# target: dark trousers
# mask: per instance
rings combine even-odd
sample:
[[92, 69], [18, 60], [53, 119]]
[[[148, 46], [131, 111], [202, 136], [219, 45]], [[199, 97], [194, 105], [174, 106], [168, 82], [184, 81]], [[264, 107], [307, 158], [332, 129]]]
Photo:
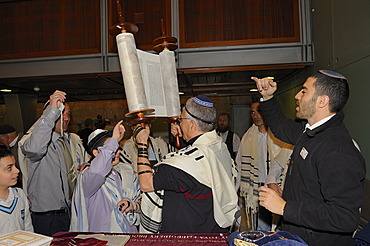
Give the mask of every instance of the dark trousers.
[[32, 223], [34, 228], [34, 232], [48, 236], [50, 236], [58, 232], [63, 231], [69, 231], [70, 223], [70, 218], [68, 214], [69, 213], [53, 214], [39, 214], [31, 213]]

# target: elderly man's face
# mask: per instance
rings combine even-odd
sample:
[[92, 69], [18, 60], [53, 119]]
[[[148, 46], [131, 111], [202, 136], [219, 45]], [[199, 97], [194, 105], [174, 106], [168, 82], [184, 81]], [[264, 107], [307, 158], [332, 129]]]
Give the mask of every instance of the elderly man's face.
[[190, 135], [191, 125], [191, 119], [192, 119], [187, 113], [184, 108], [180, 116], [181, 119], [180, 124], [180, 125], [184, 140], [187, 141], [191, 139], [191, 133]]

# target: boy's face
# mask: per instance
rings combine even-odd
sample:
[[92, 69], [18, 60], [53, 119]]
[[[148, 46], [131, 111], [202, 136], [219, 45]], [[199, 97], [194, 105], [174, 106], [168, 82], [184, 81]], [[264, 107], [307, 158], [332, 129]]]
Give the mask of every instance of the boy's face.
[[115, 156], [112, 162], [113, 167], [114, 166], [118, 164], [119, 162], [120, 152], [121, 154], [121, 149], [118, 149], [116, 152]]
[[[121, 151], [120, 147], [116, 152], [115, 155], [115, 156], [112, 161], [112, 164], [113, 166], [118, 164], [119, 163], [119, 159]], [[96, 149], [93, 150], [93, 155], [96, 157], [99, 153], [100, 152]], [[108, 141], [110, 139], [112, 138], [111, 137], [107, 138], [104, 142], [104, 146]]]
[[17, 182], [18, 175], [19, 171], [16, 167], [15, 164], [15, 158], [12, 156], [7, 156], [0, 159], [0, 188], [7, 188], [16, 184]]

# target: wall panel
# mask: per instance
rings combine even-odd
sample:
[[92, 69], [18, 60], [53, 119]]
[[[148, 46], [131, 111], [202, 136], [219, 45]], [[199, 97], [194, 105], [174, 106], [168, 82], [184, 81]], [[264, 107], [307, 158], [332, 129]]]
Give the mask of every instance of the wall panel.
[[[161, 19], [164, 19], [165, 31], [166, 35], [171, 35], [171, 5], [170, 0], [143, 0], [139, 1], [135, 0], [127, 0], [121, 1], [121, 5], [125, 22], [129, 22], [134, 23], [138, 26], [139, 30], [135, 37], [136, 45], [139, 49], [146, 50], [152, 50], [153, 47], [152, 42], [155, 38], [162, 36], [161, 29]], [[109, 26], [120, 22], [118, 18], [117, 6], [115, 1], [108, 1], [108, 12]], [[117, 53], [117, 47], [115, 37], [109, 35], [109, 53]]]
[[179, 0], [180, 45], [183, 48], [197, 47], [216, 46], [238, 45], [287, 42], [299, 42], [300, 38], [299, 29], [299, 8], [297, 0], [220, 0], [216, 1], [212, 0]]
[[100, 52], [100, 0], [65, 0], [61, 1], [55, 0], [34, 0], [32, 1], [23, 1], [0, 3], [0, 59], [10, 59], [36, 57], [43, 57], [65, 55], [74, 55], [96, 53]]

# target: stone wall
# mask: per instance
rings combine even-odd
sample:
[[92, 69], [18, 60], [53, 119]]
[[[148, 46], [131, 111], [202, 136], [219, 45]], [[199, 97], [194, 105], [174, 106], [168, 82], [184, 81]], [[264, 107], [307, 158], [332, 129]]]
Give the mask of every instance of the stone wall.
[[[127, 103], [126, 100], [102, 100], [100, 101], [90, 101], [70, 102], [68, 103], [71, 109], [71, 120], [69, 130], [71, 132], [76, 132], [80, 129], [83, 128], [85, 119], [90, 118], [97, 122], [97, 116], [100, 115], [107, 123], [106, 129], [111, 130], [118, 121], [125, 118], [124, 116], [128, 111]], [[250, 98], [245, 96], [225, 97], [218, 97], [210, 97], [213, 101], [218, 113], [225, 112], [232, 113], [232, 106], [238, 104], [250, 104]], [[168, 126], [160, 119], [158, 119], [153, 126], [154, 136], [162, 136], [163, 138], [167, 138], [168, 132]], [[7, 116], [6, 105], [3, 103], [0, 107], [0, 124], [7, 123]], [[42, 113], [44, 103], [38, 103], [36, 111], [37, 119]], [[130, 127], [125, 122], [126, 131], [125, 138], [129, 138], [131, 135]], [[189, 97], [182, 97], [180, 102], [184, 104]]]

